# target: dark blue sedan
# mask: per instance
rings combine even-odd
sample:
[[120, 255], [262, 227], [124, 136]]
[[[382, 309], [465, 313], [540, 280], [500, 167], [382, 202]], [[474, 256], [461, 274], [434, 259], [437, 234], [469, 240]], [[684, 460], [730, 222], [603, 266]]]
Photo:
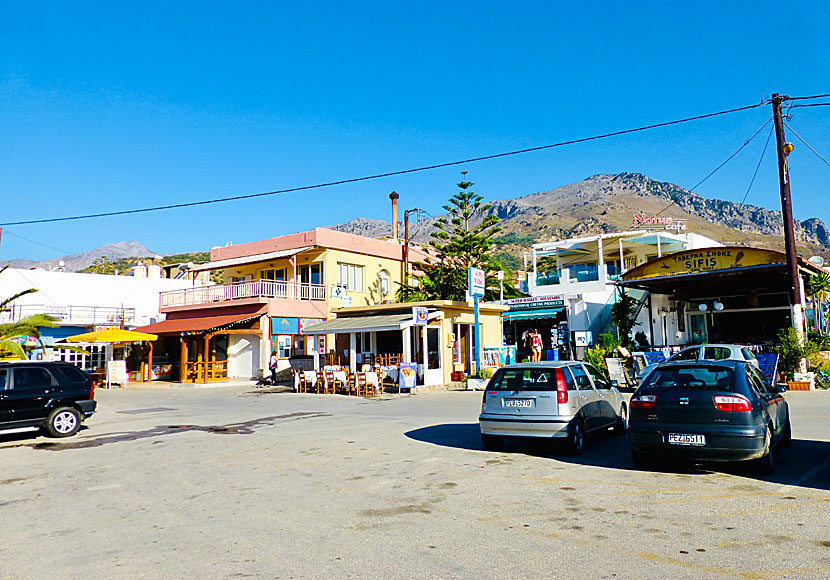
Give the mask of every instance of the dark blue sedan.
[[787, 445], [792, 438], [788, 405], [780, 391], [769, 384], [764, 376], [755, 366], [742, 361], [688, 361], [663, 363], [651, 372], [632, 396], [629, 406], [629, 437], [633, 460], [640, 465], [650, 464], [659, 459], [678, 460], [696, 462], [753, 460], [761, 473], [770, 474], [774, 468], [774, 449], [778, 444]]

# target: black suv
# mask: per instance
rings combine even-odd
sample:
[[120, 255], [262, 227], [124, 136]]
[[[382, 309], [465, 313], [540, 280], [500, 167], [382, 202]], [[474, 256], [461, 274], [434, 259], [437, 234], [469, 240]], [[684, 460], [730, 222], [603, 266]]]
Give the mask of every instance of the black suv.
[[55, 362], [22, 361], [18, 362], [0, 362], [0, 434], [15, 433], [43, 429], [52, 437], [68, 437], [77, 433], [83, 420], [95, 413], [97, 403], [94, 398], [94, 383], [87, 374], [69, 363]]

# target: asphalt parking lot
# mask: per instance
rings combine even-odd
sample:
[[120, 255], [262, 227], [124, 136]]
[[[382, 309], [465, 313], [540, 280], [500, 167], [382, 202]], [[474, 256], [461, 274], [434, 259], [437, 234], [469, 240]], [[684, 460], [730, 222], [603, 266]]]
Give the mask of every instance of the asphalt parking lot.
[[830, 392], [788, 393], [795, 437], [791, 448], [778, 453], [776, 474], [762, 478], [739, 466], [716, 470], [671, 466], [663, 471], [640, 470], [631, 462], [626, 438], [603, 434], [590, 437], [585, 454], [573, 459], [544, 444], [512, 446], [502, 454], [482, 449], [476, 420], [482, 393], [449, 391], [366, 399], [342, 396], [272, 393], [246, 386], [206, 388], [140, 388], [98, 392], [99, 411], [76, 437], [61, 440], [20, 436], [0, 438], [3, 529], [0, 533], [0, 578], [725, 578], [829, 578], [830, 566]]

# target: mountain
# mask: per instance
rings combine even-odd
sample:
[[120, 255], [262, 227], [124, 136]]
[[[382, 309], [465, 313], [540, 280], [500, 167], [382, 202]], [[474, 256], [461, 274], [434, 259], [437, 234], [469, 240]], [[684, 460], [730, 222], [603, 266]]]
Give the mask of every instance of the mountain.
[[139, 242], [133, 241], [125, 242], [110, 243], [91, 251], [79, 254], [75, 254], [40, 262], [16, 259], [8, 261], [12, 268], [41, 268], [50, 270], [58, 267], [61, 260], [65, 262], [64, 270], [74, 272], [89, 267], [102, 257], [111, 260], [127, 258], [134, 258], [149, 257], [157, 255], [149, 250]]
[[[674, 184], [656, 181], [637, 173], [623, 173], [615, 175], [595, 175], [579, 182], [517, 198], [493, 201], [489, 212], [499, 216], [502, 230], [497, 236], [503, 247], [502, 252], [515, 254], [534, 243], [601, 233], [642, 229], [642, 225], [634, 225], [634, 215], [670, 217], [674, 220], [684, 220], [689, 231], [696, 232], [729, 245], [746, 245], [774, 249], [783, 249], [783, 230], [781, 212], [750, 205], [706, 198]], [[824, 223], [817, 217], [794, 224], [799, 254], [830, 256], [830, 235]], [[356, 233], [359, 226], [363, 235], [389, 236], [391, 231], [391, 223], [372, 219], [371, 229], [364, 219], [331, 226], [338, 230]], [[410, 227], [410, 240], [423, 243], [427, 241], [436, 218], [430, 218]]]

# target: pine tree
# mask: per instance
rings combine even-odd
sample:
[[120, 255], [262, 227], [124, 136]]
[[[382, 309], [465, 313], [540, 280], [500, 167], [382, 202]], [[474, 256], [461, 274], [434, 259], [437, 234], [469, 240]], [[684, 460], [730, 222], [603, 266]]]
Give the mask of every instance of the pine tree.
[[459, 190], [443, 208], [450, 214], [438, 220], [435, 225], [437, 231], [432, 232], [429, 244], [434, 257], [415, 263], [416, 269], [420, 270], [413, 285], [402, 285], [398, 291], [398, 301], [436, 300], [440, 299], [462, 301], [466, 299], [468, 269], [473, 266], [484, 269], [488, 279], [486, 299], [493, 299], [492, 283], [495, 279], [496, 266], [488, 254], [494, 243], [491, 237], [499, 231], [497, 215], [487, 214], [492, 205], [482, 203], [484, 198], [469, 189], [475, 184], [466, 180], [467, 172], [462, 171], [462, 181], [457, 184]]

